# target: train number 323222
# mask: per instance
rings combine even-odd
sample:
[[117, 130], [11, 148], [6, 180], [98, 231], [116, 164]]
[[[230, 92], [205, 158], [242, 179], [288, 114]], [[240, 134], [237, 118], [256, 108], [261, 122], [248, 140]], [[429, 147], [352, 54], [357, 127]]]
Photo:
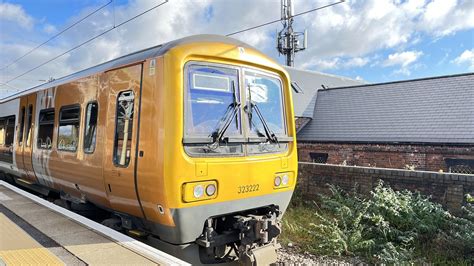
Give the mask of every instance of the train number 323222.
[[255, 192], [259, 190], [259, 184], [253, 184], [249, 185], [246, 185], [238, 186], [238, 194], [253, 192]]

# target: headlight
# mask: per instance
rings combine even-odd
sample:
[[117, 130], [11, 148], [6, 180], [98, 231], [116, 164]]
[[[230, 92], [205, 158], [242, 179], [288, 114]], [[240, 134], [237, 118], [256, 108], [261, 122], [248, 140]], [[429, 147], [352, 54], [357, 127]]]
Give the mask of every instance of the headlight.
[[294, 180], [293, 174], [294, 173], [290, 172], [282, 173], [276, 173], [274, 177], [274, 189], [278, 189], [290, 187], [293, 184]]
[[202, 197], [204, 193], [204, 187], [201, 185], [196, 185], [193, 190], [193, 194], [196, 199], [198, 199]]
[[203, 181], [184, 183], [182, 186], [182, 200], [185, 202], [193, 202], [197, 201], [208, 200], [216, 198], [218, 193], [218, 186], [217, 181], [213, 180]]
[[213, 196], [215, 194], [216, 190], [216, 186], [213, 184], [211, 184], [206, 187], [206, 192], [207, 196]]
[[280, 186], [281, 182], [281, 180], [280, 176], [276, 176], [274, 180], [274, 184], [276, 188], [277, 187]]

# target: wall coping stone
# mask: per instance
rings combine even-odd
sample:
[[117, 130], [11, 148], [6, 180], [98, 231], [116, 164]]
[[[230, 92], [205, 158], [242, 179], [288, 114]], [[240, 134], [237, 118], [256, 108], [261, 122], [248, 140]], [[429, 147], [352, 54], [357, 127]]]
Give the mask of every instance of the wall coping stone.
[[433, 171], [412, 170], [389, 168], [380, 168], [376, 167], [356, 166], [345, 165], [331, 164], [317, 163], [307, 162], [299, 162], [300, 165], [311, 165], [313, 168], [321, 166], [324, 167], [333, 168], [337, 167], [339, 171], [356, 172], [379, 174], [385, 174], [389, 172], [395, 172], [400, 175], [408, 177], [408, 176], [419, 177], [421, 175], [428, 178], [438, 178], [449, 179], [453, 180], [455, 176], [461, 181], [465, 181], [474, 182], [474, 174], [447, 173], [437, 172]]

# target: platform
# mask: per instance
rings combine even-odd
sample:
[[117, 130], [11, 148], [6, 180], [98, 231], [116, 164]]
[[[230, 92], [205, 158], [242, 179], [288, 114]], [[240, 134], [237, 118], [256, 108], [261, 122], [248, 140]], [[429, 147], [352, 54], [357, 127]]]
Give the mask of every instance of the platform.
[[0, 266], [5, 265], [119, 265], [189, 265], [188, 263], [93, 221], [67, 210], [36, 196], [26, 192], [3, 181], [0, 181]]

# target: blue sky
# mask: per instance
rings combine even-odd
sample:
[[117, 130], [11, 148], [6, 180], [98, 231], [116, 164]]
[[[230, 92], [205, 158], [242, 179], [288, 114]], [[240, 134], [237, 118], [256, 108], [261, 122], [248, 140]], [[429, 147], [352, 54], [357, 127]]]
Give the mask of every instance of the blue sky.
[[[453, 61], [467, 49], [472, 49], [474, 45], [474, 30], [464, 30], [452, 35], [439, 39], [428, 36], [421, 37], [418, 43], [408, 46], [407, 49], [419, 51], [423, 52], [419, 59], [410, 71], [410, 75], [398, 72], [400, 69], [398, 65], [383, 67], [378, 65], [372, 66], [366, 66], [358, 68], [329, 70], [324, 72], [353, 77], [359, 76], [369, 81], [374, 82], [419, 78], [455, 74], [469, 72], [473, 72], [472, 63], [467, 62], [458, 64]], [[394, 51], [391, 49], [384, 49], [377, 53], [384, 59]]]
[[[308, 30], [309, 48], [296, 56], [296, 67], [360, 79], [370, 82], [381, 82], [469, 72], [474, 72], [474, 1], [470, 0], [350, 0], [336, 6], [295, 18], [295, 30]], [[0, 70], [0, 93], [5, 94], [14, 90], [31, 86], [51, 77], [57, 78], [130, 52], [189, 35], [203, 33], [224, 34], [279, 18], [280, 14], [280, 0], [171, 0], [163, 6], [73, 52], [66, 55], [22, 77], [4, 84], [8, 80], [113, 26], [113, 21], [119, 23], [161, 2], [163, 0], [115, 0], [114, 2], [46, 45], [6, 69]], [[0, 1], [0, 69], [7, 65], [29, 50], [102, 5], [107, 4], [109, 0], [12, 0]], [[233, 36], [257, 47], [283, 64], [284, 57], [279, 57], [275, 47], [275, 32], [281, 28], [281, 23], [275, 24]], [[301, 1], [295, 0], [296, 13], [334, 2], [326, 0], [313, 0]]]

